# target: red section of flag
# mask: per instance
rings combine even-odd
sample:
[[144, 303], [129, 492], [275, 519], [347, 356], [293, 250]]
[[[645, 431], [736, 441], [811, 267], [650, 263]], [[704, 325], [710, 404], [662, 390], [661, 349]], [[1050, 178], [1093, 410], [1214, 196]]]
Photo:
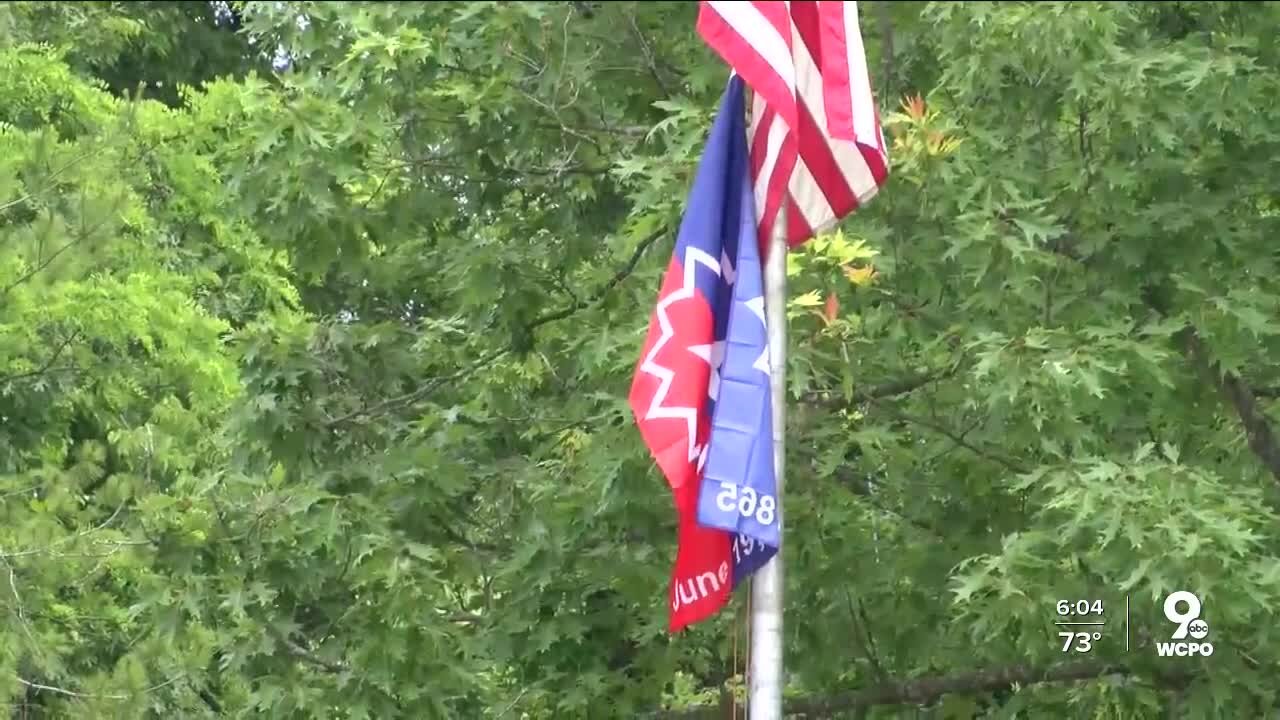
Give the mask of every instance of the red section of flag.
[[858, 21], [857, 3], [826, 0], [799, 0], [783, 2], [701, 0], [697, 29], [701, 36], [754, 91], [750, 133], [752, 169], [762, 248], [767, 248], [767, 241], [784, 201], [787, 205], [787, 243], [793, 247], [828, 229], [874, 197], [889, 175], [887, 152], [870, 84]]
[[629, 398], [643, 440], [652, 453], [671, 490], [678, 517], [678, 547], [669, 589], [669, 628], [673, 633], [711, 616], [727, 604], [732, 588], [731, 535], [718, 529], [701, 527], [696, 520], [699, 479], [698, 457], [709, 436], [709, 418], [703, 410], [707, 397], [710, 365], [690, 348], [709, 345], [714, 339], [714, 322], [709, 304], [695, 288], [692, 263], [688, 268], [674, 256], [667, 270], [633, 380]]

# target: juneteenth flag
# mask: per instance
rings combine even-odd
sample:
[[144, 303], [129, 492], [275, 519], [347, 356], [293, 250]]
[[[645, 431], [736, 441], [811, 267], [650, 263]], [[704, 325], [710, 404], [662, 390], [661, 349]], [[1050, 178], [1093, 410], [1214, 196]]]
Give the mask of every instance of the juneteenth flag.
[[[633, 382], [630, 400], [642, 437], [668, 481], [678, 515], [678, 549], [669, 591], [669, 627], [674, 632], [712, 615], [727, 603], [731, 590], [775, 552], [777, 543], [770, 418], [769, 372], [763, 302], [763, 279], [746, 137], [744, 82], [734, 75], [724, 93], [697, 172]], [[751, 534], [727, 532], [741, 519], [774, 542], [762, 547]], [[699, 521], [699, 496], [712, 495], [707, 525]]]
[[[670, 629], [673, 633], [710, 616], [726, 605], [733, 590], [778, 552], [781, 543], [771, 421], [770, 371], [761, 256], [785, 206], [787, 244], [794, 247], [829, 228], [871, 198], [887, 177], [887, 156], [867, 77], [855, 2], [705, 2], [701, 3], [697, 32], [733, 69], [705, 146], [636, 370], [629, 398], [640, 433], [671, 489], [678, 518], [677, 552], [668, 592]], [[745, 121], [745, 87], [754, 91], [750, 128]]]

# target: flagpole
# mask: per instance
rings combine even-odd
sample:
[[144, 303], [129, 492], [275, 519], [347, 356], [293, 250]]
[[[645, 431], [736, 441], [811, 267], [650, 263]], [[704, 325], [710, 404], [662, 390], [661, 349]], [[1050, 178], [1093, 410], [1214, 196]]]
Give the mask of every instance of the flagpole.
[[[748, 706], [749, 720], [782, 720], [783, 661], [783, 621], [784, 579], [783, 546], [786, 541], [781, 541], [777, 553], [754, 574], [751, 585], [749, 687]], [[784, 489], [787, 318], [786, 313], [786, 263], [788, 247], [786, 241], [786, 203], [779, 210], [770, 239], [763, 270], [770, 368], [771, 401], [774, 463], [776, 482], [777, 520], [780, 540], [784, 529], [783, 501]]]

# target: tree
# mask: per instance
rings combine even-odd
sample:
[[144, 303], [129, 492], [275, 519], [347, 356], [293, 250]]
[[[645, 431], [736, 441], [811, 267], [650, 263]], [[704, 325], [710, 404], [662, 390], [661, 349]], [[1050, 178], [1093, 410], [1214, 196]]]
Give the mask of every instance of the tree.
[[[669, 3], [235, 3], [236, 27], [222, 31], [187, 4], [19, 4], [0, 13], [12, 39], [0, 49], [0, 607], [0, 673], [14, 717], [713, 717], [723, 689], [741, 683], [742, 646], [733, 612], [669, 638], [662, 604], [674, 539], [673, 512], [624, 402], [644, 328], [725, 70], [692, 32], [696, 5]], [[804, 717], [899, 717], [907, 706], [928, 717], [1251, 717], [1277, 705], [1267, 671], [1280, 660], [1267, 628], [1279, 591], [1276, 408], [1275, 163], [1278, 11], [1265, 3], [865, 3], [862, 21], [893, 161], [891, 184], [864, 210], [791, 256], [787, 550], [789, 699]], [[1215, 651], [1208, 659], [1160, 658], [1152, 647], [1172, 632], [1159, 604], [1175, 588], [1200, 594]], [[1101, 601], [1106, 624], [1088, 654], [1062, 648], [1057, 601]], [[131, 92], [160, 78], [169, 95]]]
[[73, 70], [104, 84], [116, 95], [139, 95], [174, 105], [179, 103], [179, 85], [197, 85], [221, 76], [240, 77], [252, 67], [269, 67], [273, 54], [254, 47], [254, 38], [240, 32], [240, 13], [234, 4], [223, 2], [173, 2], [148, 0], [143, 2], [65, 3], [13, 2], [0, 9], [0, 26], [8, 37], [39, 42], [57, 49]]

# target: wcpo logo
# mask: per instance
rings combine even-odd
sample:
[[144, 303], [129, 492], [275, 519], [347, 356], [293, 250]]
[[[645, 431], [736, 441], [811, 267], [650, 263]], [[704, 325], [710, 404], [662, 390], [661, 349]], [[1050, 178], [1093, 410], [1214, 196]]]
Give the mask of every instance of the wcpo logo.
[[[1200, 599], [1193, 593], [1186, 591], [1176, 591], [1166, 597], [1163, 606], [1163, 612], [1168, 621], [1177, 626], [1170, 637], [1177, 642], [1156, 642], [1157, 655], [1164, 657], [1175, 656], [1183, 657], [1198, 656], [1208, 657], [1214, 653], [1213, 643], [1204, 641], [1210, 631], [1207, 622], [1200, 617], [1202, 608]], [[1185, 610], [1180, 609], [1180, 605], [1185, 606]], [[1185, 640], [1190, 637], [1190, 641]]]

